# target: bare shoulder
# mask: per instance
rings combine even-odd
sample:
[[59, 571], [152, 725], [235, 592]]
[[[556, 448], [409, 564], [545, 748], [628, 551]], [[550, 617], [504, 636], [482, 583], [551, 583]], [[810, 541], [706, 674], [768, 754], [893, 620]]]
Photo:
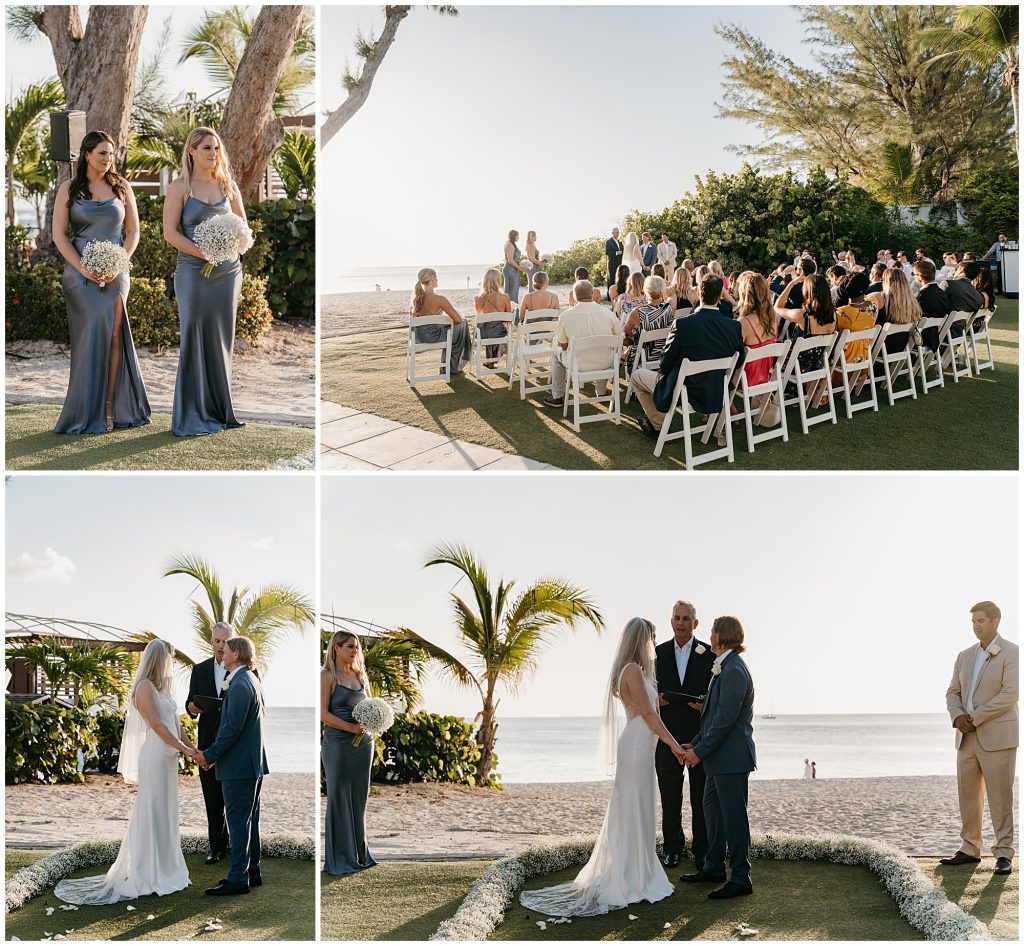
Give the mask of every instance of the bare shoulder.
[[69, 179], [62, 182], [59, 186], [56, 194], [57, 198], [62, 198], [66, 199], [70, 190], [71, 180]]

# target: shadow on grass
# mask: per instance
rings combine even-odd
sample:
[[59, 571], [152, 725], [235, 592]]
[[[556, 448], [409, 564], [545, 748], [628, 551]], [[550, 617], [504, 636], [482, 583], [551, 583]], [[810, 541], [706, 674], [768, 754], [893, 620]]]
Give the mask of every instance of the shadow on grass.
[[954, 867], [940, 865], [936, 859], [921, 859], [921, 866], [933, 881], [943, 889], [950, 900], [989, 926], [994, 939], [1018, 939], [1019, 925], [1019, 883], [1017, 874], [997, 875], [993, 874], [994, 858], [987, 857], [979, 864]]

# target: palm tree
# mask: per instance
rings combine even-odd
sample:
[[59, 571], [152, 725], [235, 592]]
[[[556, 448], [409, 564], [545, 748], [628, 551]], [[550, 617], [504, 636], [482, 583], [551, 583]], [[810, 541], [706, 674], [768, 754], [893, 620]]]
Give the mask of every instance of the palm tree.
[[[382, 636], [361, 638], [365, 667], [371, 691], [374, 695], [395, 699], [403, 703], [406, 712], [414, 710], [423, 702], [419, 685], [430, 658], [420, 646], [411, 640], [393, 633], [388, 633]], [[321, 659], [333, 632], [321, 629]]]
[[128, 651], [115, 645], [96, 645], [91, 647], [86, 644], [68, 645], [53, 636], [31, 641], [19, 641], [7, 646], [6, 659], [23, 659], [32, 671], [41, 673], [46, 680], [51, 700], [55, 699], [60, 688], [71, 688], [74, 705], [79, 703], [83, 691], [113, 693], [123, 698], [127, 689], [126, 671], [132, 666], [132, 656]]
[[1002, 66], [1002, 80], [1009, 90], [1012, 102], [1015, 135], [1014, 139], [1015, 151], [1019, 152], [1019, 9], [1017, 5], [1004, 6], [986, 5], [962, 5], [957, 7], [952, 25], [921, 30], [920, 42], [942, 50], [930, 62], [953, 58], [960, 61], [966, 66], [974, 66], [986, 72], [998, 63]]
[[15, 217], [14, 198], [19, 171], [25, 172], [25, 181], [31, 180], [34, 170], [23, 165], [30, 162], [32, 155], [26, 153], [25, 144], [31, 145], [45, 113], [62, 107], [65, 100], [62, 86], [56, 78], [28, 85], [17, 98], [5, 105], [5, 136], [6, 156], [5, 177], [7, 186], [6, 219], [8, 225], [13, 224]]
[[515, 582], [500, 579], [494, 589], [484, 567], [468, 548], [456, 545], [435, 547], [425, 566], [450, 565], [459, 570], [471, 585], [475, 608], [452, 591], [453, 613], [461, 640], [470, 655], [468, 665], [407, 627], [395, 629], [394, 637], [414, 642], [457, 683], [479, 693], [482, 705], [477, 741], [482, 751], [475, 776], [477, 786], [487, 785], [493, 764], [496, 735], [497, 690], [499, 683], [512, 690], [522, 685], [537, 666], [542, 649], [563, 629], [576, 630], [581, 623], [589, 623], [600, 634], [604, 627], [603, 617], [586, 591], [560, 578], [541, 578], [513, 599], [512, 592]]
[[315, 614], [309, 599], [297, 589], [281, 585], [269, 585], [252, 592], [248, 587], [233, 587], [226, 600], [219, 577], [211, 565], [199, 557], [176, 556], [165, 570], [164, 576], [187, 575], [199, 583], [205, 593], [206, 604], [192, 600], [193, 626], [198, 650], [207, 655], [213, 654], [209, 639], [213, 624], [222, 621], [232, 624], [238, 634], [252, 639], [259, 669], [265, 676], [275, 650], [287, 640], [293, 630], [304, 633], [306, 626], [313, 623]]
[[300, 198], [311, 202], [315, 196], [316, 150], [315, 139], [313, 135], [296, 132], [286, 134], [283, 142], [274, 157], [273, 162], [287, 194], [292, 199]]

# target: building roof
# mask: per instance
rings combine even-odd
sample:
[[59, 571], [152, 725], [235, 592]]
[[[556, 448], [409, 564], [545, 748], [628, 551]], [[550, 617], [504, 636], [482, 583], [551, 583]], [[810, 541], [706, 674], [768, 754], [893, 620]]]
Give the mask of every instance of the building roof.
[[20, 614], [5, 611], [5, 640], [10, 641], [49, 637], [58, 638], [62, 640], [81, 641], [119, 645], [130, 650], [143, 650], [147, 642], [137, 640], [132, 632], [106, 624], [78, 620]]
[[369, 621], [339, 616], [332, 613], [320, 612], [320, 624], [322, 628], [331, 632], [346, 631], [362, 637], [381, 637], [392, 629]]

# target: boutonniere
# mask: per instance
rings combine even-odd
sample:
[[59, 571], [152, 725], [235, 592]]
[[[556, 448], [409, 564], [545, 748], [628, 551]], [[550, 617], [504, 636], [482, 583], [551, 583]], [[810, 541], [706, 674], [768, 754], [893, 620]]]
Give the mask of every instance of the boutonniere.
[[997, 644], [989, 649], [987, 653], [986, 661], [998, 655], [1001, 651], [1001, 647]]
[[230, 685], [229, 681], [226, 677], [221, 685], [220, 690], [221, 693], [226, 693]]
[[718, 676], [721, 672], [721, 665], [716, 662], [713, 666], [711, 671], [713, 676]]
[[701, 644], [697, 644], [696, 649], [696, 654], [701, 655], [705, 654], [708, 650]]

